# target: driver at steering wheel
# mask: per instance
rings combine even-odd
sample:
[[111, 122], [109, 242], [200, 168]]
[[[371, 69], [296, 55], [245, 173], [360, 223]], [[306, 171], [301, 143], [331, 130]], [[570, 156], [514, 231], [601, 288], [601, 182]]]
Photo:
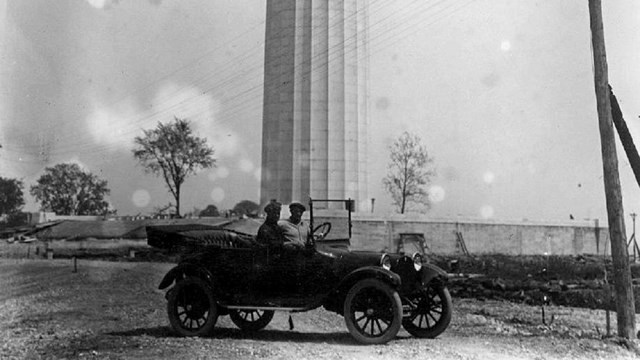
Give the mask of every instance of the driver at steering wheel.
[[278, 225], [282, 230], [285, 241], [284, 245], [287, 247], [301, 248], [305, 247], [306, 240], [310, 232], [310, 229], [308, 224], [302, 220], [302, 215], [306, 210], [305, 206], [298, 202], [294, 202], [289, 205], [290, 218], [278, 221]]

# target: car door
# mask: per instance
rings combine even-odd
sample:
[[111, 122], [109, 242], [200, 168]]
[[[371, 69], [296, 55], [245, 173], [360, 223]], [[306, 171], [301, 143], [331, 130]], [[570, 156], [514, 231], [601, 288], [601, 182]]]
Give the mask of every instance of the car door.
[[292, 249], [281, 247], [266, 248], [257, 253], [254, 259], [254, 271], [256, 276], [254, 293], [259, 297], [281, 304], [291, 297], [298, 297], [301, 289], [301, 271], [304, 260], [304, 255], [301, 249]]
[[335, 288], [341, 279], [338, 275], [341, 271], [336, 261], [338, 255], [328, 252], [314, 250], [308, 252], [303, 256], [298, 275], [298, 280], [300, 285], [298, 290], [301, 297], [305, 297], [308, 299], [315, 299], [322, 297]]
[[214, 277], [214, 283], [218, 291], [222, 292], [227, 299], [236, 304], [251, 301], [254, 285], [257, 280], [255, 276], [254, 253], [252, 249], [239, 249], [231, 248], [229, 249], [217, 249], [216, 256], [208, 257], [208, 267]]

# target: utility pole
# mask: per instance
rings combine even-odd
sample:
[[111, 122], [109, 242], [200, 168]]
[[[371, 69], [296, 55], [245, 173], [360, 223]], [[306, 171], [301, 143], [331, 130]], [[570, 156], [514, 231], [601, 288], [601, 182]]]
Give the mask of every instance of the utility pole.
[[[633, 245], [633, 248], [632, 246], [634, 257], [633, 255], [634, 260], [634, 264], [637, 260], [636, 258], [636, 254], [637, 252], [639, 256], [640, 255], [640, 251], [637, 251], [638, 249], [637, 241], [635, 236], [636, 232], [636, 220], [637, 214], [635, 213], [631, 213], [630, 215], [632, 219], [633, 225], [632, 229], [634, 230], [630, 239], [630, 244], [632, 241]], [[629, 243], [628, 246], [630, 245]]]
[[613, 267], [613, 277], [615, 286], [618, 332], [618, 336], [628, 339], [635, 339], [635, 308], [629, 264], [628, 251], [625, 232], [623, 207], [612, 118], [609, 86], [602, 16], [601, 0], [589, 0], [590, 25], [591, 29], [594, 64], [594, 78], [603, 162], [604, 182]]

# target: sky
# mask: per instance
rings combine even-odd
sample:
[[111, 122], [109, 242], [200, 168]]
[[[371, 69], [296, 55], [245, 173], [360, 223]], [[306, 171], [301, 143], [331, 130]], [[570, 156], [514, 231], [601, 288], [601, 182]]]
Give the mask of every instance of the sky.
[[[176, 117], [191, 119], [196, 131], [214, 147], [218, 165], [186, 180], [181, 205], [183, 213], [212, 204], [224, 210], [245, 199], [259, 201], [264, 44], [266, 2], [257, 0], [0, 0], [0, 176], [23, 179], [27, 196], [25, 210], [36, 211], [39, 207], [27, 192], [47, 166], [74, 161], [106, 181], [111, 189], [109, 201], [120, 215], [147, 214], [173, 200], [161, 179], [145, 173], [131, 155], [134, 136]], [[437, 174], [429, 189], [433, 204], [426, 216], [438, 218], [519, 219], [557, 221], [596, 219], [607, 222], [595, 95], [587, 0], [402, 0], [392, 1], [371, 0], [369, 26], [370, 99], [369, 138], [369, 186], [376, 213], [387, 214], [395, 210], [382, 185], [389, 157], [389, 145], [405, 130], [419, 135], [434, 160]], [[603, 8], [609, 78], [635, 142], [640, 144], [640, 1], [604, 1]], [[625, 214], [640, 211], [640, 190], [621, 146], [617, 146]]]

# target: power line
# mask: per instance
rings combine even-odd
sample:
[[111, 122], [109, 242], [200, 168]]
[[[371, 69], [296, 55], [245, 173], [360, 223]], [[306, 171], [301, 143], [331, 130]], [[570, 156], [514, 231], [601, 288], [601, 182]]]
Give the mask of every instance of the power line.
[[[137, 123], [141, 123], [145, 120], [151, 119], [159, 115], [167, 113], [183, 105], [186, 101], [194, 99], [192, 98], [172, 105], [168, 107], [162, 107], [163, 102], [159, 103], [160, 110], [142, 115], [138, 116], [134, 122]], [[61, 150], [68, 149], [71, 151], [75, 150], [79, 147], [85, 146], [90, 147], [94, 147], [94, 142], [90, 140], [82, 141], [68, 144], [62, 148], [58, 145], [56, 153], [61, 154]], [[203, 94], [207, 93], [214, 89], [224, 88], [230, 78], [232, 81], [235, 77], [234, 74], [230, 74], [222, 84], [217, 84], [213, 87], [206, 90]], [[261, 62], [260, 63], [252, 67], [251, 70], [260, 70], [265, 63]], [[190, 85], [174, 91], [174, 94], [179, 92], [180, 90], [188, 88], [194, 85]], [[127, 131], [128, 135], [138, 131], [138, 129]], [[231, 64], [235, 62], [233, 58], [226, 63]], [[77, 135], [84, 134], [80, 130], [76, 131]], [[250, 52], [254, 49], [250, 49], [246, 54]], [[167, 103], [171, 100], [168, 100], [163, 103]]]
[[[230, 108], [228, 106], [225, 110], [227, 119], [221, 123], [229, 121], [233, 115], [247, 111], [246, 103], [243, 100], [248, 97], [254, 95], [262, 89], [263, 83], [261, 82], [227, 99], [228, 104], [235, 102], [238, 104]], [[85, 150], [83, 153], [97, 153], [117, 148], [122, 145], [117, 144], [95, 145], [94, 141], [89, 140], [69, 144], [62, 148], [58, 147], [54, 155], [62, 155], [67, 154], [72, 151]], [[388, 15], [377, 22], [370, 25], [367, 30], [375, 35], [369, 37], [368, 42], [381, 38], [380, 43], [391, 41], [398, 36], [398, 32], [390, 31], [386, 29], [381, 30], [379, 34], [375, 34], [376, 29], [375, 26], [381, 27], [384, 21], [392, 17], [392, 15]], [[171, 111], [183, 105], [186, 101], [190, 101], [197, 98], [197, 96], [149, 114], [136, 118], [135, 123], [140, 123], [144, 120], [151, 119], [160, 115]], [[333, 54], [339, 53], [339, 49], [348, 41], [355, 41], [355, 36], [345, 39], [340, 43], [336, 44], [333, 48], [327, 49], [326, 53], [320, 53], [317, 57], [326, 55], [330, 62]], [[404, 21], [416, 16], [416, 12], [409, 8], [405, 8], [405, 15], [400, 19], [405, 26], [403, 27], [394, 27], [395, 29], [404, 28], [403, 33], [412, 28]], [[428, 10], [433, 8], [445, 1], [441, 1], [431, 4], [425, 9], [425, 3], [421, 1], [416, 9]], [[206, 90], [199, 96], [206, 94], [212, 90], [222, 88], [217, 85]], [[254, 102], [250, 109], [253, 110], [261, 106], [260, 102]], [[230, 75], [224, 85], [230, 84], [233, 79], [233, 75]], [[318, 66], [311, 68], [307, 74], [318, 71]], [[472, 2], [471, 0], [453, 11], [449, 15]], [[140, 130], [133, 129], [125, 132], [125, 134], [132, 134]], [[249, 73], [257, 67], [261, 67], [264, 64], [260, 64], [245, 73]], [[384, 8], [381, 6], [376, 10], [380, 11]], [[437, 19], [428, 26], [442, 19]], [[244, 53], [245, 54], [250, 54], [251, 50]], [[419, 2], [413, 1], [413, 5]], [[445, 11], [441, 9], [438, 13]], [[227, 110], [234, 110], [230, 112]]]

